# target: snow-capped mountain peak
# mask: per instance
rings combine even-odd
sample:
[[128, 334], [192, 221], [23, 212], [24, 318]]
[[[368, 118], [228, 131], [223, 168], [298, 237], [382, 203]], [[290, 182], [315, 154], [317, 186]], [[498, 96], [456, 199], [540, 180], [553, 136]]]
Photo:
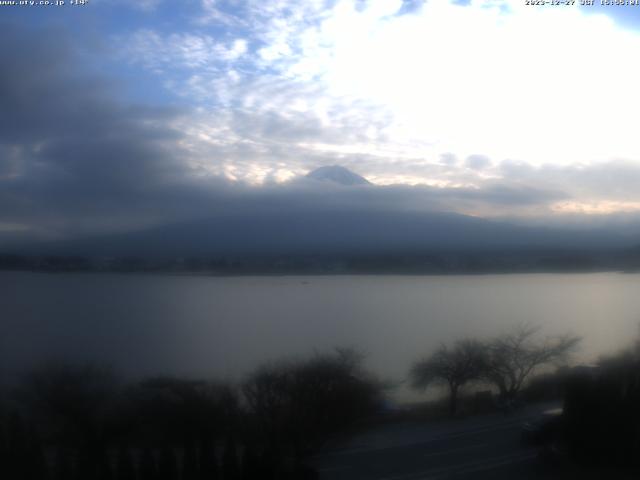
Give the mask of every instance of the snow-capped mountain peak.
[[338, 165], [331, 166], [324, 166], [316, 169], [308, 173], [305, 177], [318, 181], [327, 181], [346, 186], [361, 185], [368, 185], [372, 184], [368, 180], [346, 168]]

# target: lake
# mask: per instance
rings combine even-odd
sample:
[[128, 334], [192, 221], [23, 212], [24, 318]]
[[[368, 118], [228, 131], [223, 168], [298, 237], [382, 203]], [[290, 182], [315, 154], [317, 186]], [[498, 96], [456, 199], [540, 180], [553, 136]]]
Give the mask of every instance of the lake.
[[97, 362], [111, 365], [130, 376], [170, 374], [212, 378], [240, 379], [260, 363], [285, 357], [326, 351], [336, 346], [354, 346], [367, 354], [367, 366], [386, 379], [403, 380], [412, 362], [436, 348], [441, 343], [461, 337], [486, 337], [502, 332], [514, 325], [527, 323], [541, 326], [544, 334], [552, 335], [570, 332], [585, 337], [575, 361], [588, 362], [631, 343], [637, 337], [640, 318], [640, 275], [611, 273], [579, 274], [521, 274], [461, 276], [327, 276], [236, 277], [92, 274], [55, 274], [20, 272], [0, 272], [0, 372], [5, 379], [43, 362], [60, 360]]

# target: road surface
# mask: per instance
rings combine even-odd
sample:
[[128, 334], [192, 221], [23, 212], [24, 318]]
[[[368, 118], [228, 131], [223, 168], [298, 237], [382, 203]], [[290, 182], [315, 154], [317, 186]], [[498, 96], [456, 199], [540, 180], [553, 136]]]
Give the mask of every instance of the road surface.
[[557, 406], [548, 404], [534, 406], [509, 415], [495, 414], [472, 418], [437, 422], [384, 425], [360, 435], [338, 448], [325, 452], [314, 459], [321, 479], [332, 480], [429, 480], [452, 479], [512, 479], [565, 478], [558, 469], [539, 459], [538, 448], [524, 445], [520, 438], [520, 428], [525, 421]]

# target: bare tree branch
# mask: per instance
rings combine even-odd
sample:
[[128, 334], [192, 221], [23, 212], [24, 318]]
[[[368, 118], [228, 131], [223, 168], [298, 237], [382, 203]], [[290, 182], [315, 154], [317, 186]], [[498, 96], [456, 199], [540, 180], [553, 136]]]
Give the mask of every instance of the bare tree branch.
[[438, 350], [429, 357], [414, 364], [410, 372], [411, 383], [414, 389], [424, 389], [434, 383], [444, 383], [449, 387], [450, 395], [450, 415], [455, 415], [457, 408], [457, 395], [460, 387], [471, 381], [479, 379], [484, 371], [485, 356], [483, 352], [484, 346], [476, 340], [459, 340], [450, 348], [445, 345], [441, 345]]
[[517, 327], [512, 331], [491, 340], [487, 345], [484, 377], [497, 386], [503, 398], [512, 398], [516, 396], [532, 373], [538, 368], [544, 365], [559, 363], [566, 360], [580, 341], [579, 337], [567, 335], [556, 337], [550, 337], [543, 341], [536, 340], [535, 336], [540, 328], [525, 325]]

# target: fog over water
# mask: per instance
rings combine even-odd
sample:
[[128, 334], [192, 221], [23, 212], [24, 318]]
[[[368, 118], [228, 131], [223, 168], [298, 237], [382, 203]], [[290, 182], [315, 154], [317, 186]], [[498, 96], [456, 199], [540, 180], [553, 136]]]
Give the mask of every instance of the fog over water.
[[[583, 274], [521, 274], [465, 276], [340, 276], [232, 277], [92, 274], [55, 274], [0, 272], [0, 312], [0, 371], [5, 379], [45, 361], [61, 360], [110, 364], [127, 376], [174, 374], [198, 377], [240, 379], [262, 362], [327, 350], [337, 346], [354, 346], [367, 354], [367, 365], [385, 379], [403, 381], [412, 362], [436, 349], [439, 344], [460, 337], [487, 337], [521, 323], [540, 325], [544, 334], [552, 335], [570, 332], [584, 337], [575, 361], [590, 361], [629, 344], [637, 336], [640, 319], [640, 275], [609, 273]], [[396, 395], [407, 398], [402, 387]]]

